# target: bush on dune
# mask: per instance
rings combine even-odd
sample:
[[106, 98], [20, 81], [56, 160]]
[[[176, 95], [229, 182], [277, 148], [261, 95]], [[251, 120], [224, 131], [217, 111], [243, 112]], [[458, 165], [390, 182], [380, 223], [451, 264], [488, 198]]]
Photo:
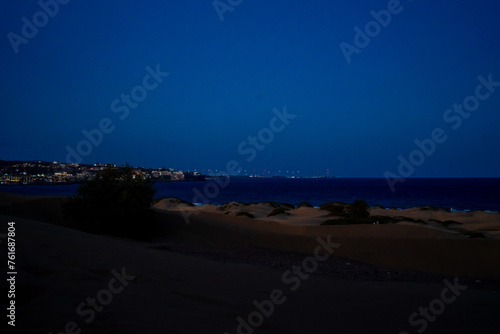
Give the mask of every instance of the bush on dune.
[[426, 224], [426, 222], [420, 219], [414, 219], [410, 217], [398, 216], [393, 217], [389, 216], [368, 216], [370, 217], [361, 218], [343, 217], [336, 219], [330, 219], [325, 221], [320, 225], [343, 225], [366, 224], [393, 224], [401, 222], [411, 222], [415, 223]]
[[245, 216], [249, 218], [255, 218], [255, 216], [250, 213], [246, 211], [239, 211], [241, 212], [237, 212], [236, 215], [237, 216]]
[[325, 203], [320, 206], [320, 209], [330, 211], [331, 215], [340, 217], [342, 218], [328, 220], [322, 223], [322, 225], [338, 225], [361, 224], [372, 224], [374, 223], [379, 224], [390, 223], [387, 219], [381, 216], [376, 216], [370, 217], [370, 210], [367, 204], [364, 200], [356, 200], [352, 203], [347, 205], [347, 204], [341, 202]]
[[266, 216], [269, 217], [277, 215], [282, 214], [290, 215], [290, 213], [288, 213], [286, 208], [280, 207], [275, 209]]
[[65, 219], [73, 226], [87, 232], [108, 234], [143, 239], [150, 237], [154, 231], [153, 217], [154, 213], [151, 208], [155, 191], [152, 185], [152, 181], [140, 175], [135, 175], [130, 166], [120, 169], [109, 167], [79, 187], [76, 194], [63, 204], [63, 211]]
[[366, 218], [370, 216], [370, 210], [368, 204], [363, 200], [354, 200], [354, 202], [349, 205], [347, 209], [347, 217], [352, 218], [356, 218], [361, 219]]
[[328, 202], [321, 205], [319, 209], [329, 211], [331, 216], [336, 216], [349, 218], [356, 219], [361, 219], [366, 218], [370, 216], [370, 209], [367, 203], [363, 200], [354, 200], [354, 203], [348, 204], [341, 202]]
[[339, 216], [344, 217], [347, 213], [347, 204], [340, 202], [326, 202], [328, 203], [324, 203], [320, 206], [320, 210], [325, 210], [330, 212], [330, 215], [335, 216]]
[[287, 210], [296, 208], [295, 207], [295, 206], [291, 204], [287, 203], [283, 203], [271, 201], [266, 201], [268, 202], [260, 202], [264, 204], [269, 204], [271, 207], [279, 209], [280, 208], [284, 208]]

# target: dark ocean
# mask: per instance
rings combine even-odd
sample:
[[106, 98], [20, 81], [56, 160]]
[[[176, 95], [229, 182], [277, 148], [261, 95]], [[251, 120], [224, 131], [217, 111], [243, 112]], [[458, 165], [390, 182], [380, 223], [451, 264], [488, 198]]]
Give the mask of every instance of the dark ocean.
[[[342, 178], [320, 179], [286, 179], [254, 178], [248, 179], [232, 178], [227, 181], [220, 180], [220, 185], [214, 180], [186, 182], [167, 182], [154, 184], [157, 191], [155, 198], [176, 197], [193, 203], [202, 203], [208, 200], [212, 203], [218, 205], [232, 201], [250, 202], [271, 201], [290, 203], [296, 205], [304, 200], [316, 206], [328, 201], [341, 201], [350, 203], [355, 199], [364, 199], [370, 206], [381, 205], [385, 207], [406, 208], [418, 206], [432, 206], [446, 208], [455, 211], [480, 210], [493, 211], [500, 211], [500, 178], [420, 178], [408, 179], [403, 183], [396, 184], [396, 191], [392, 193], [385, 179], [375, 178]], [[0, 191], [34, 195], [66, 196], [74, 194], [78, 185], [39, 186], [0, 186]]]

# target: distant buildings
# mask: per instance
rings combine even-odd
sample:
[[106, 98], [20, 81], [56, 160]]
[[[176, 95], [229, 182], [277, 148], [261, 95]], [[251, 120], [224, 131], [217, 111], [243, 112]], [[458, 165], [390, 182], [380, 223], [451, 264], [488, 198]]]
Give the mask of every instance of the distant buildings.
[[[95, 164], [91, 165], [74, 163], [68, 164], [56, 162], [32, 161], [4, 161], [0, 160], [0, 184], [7, 185], [36, 184], [59, 184], [80, 183], [92, 178], [109, 165], [105, 164]], [[194, 181], [205, 180], [205, 175], [198, 173], [179, 171], [170, 168], [150, 169], [138, 167], [133, 169], [135, 174], [150, 178], [156, 181], [180, 181], [185, 180]], [[111, 165], [117, 168], [123, 168], [126, 166], [119, 166]]]

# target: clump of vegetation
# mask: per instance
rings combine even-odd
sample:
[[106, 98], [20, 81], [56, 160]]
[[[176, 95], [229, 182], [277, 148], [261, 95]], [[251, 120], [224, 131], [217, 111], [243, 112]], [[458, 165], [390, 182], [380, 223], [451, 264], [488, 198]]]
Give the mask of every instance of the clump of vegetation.
[[233, 208], [237, 208], [241, 206], [248, 206], [249, 204], [241, 202], [227, 202], [229, 203], [225, 203], [220, 206], [219, 206], [218, 210], [221, 211], [226, 211]]
[[462, 225], [462, 223], [452, 220], [441, 221], [439, 220], [434, 219], [430, 219], [428, 220], [433, 221], [441, 224], [445, 226], [446, 227], [447, 227], [452, 224]]
[[241, 212], [237, 212], [236, 215], [237, 216], [245, 216], [251, 218], [255, 218], [255, 216], [250, 213], [246, 211], [239, 211]]
[[404, 221], [426, 224], [424, 223], [426, 222], [420, 219], [416, 220], [412, 218], [408, 217], [400, 216], [393, 217], [387, 216], [371, 216], [363, 218], [354, 218], [345, 216], [347, 217], [342, 217], [338, 219], [330, 219], [322, 223], [322, 225], [343, 225], [366, 224], [392, 224]]
[[174, 199], [173, 197], [173, 199], [181, 204], [184, 204], [190, 206], [190, 207], [194, 207], [196, 205], [188, 201], [180, 199], [175, 197]]
[[287, 209], [282, 207], [278, 207], [280, 208], [276, 208], [266, 216], [269, 217], [277, 215], [282, 214], [290, 215], [287, 211]]
[[297, 208], [306, 207], [312, 207], [314, 206], [307, 202], [302, 202], [298, 204], [297, 207]]
[[221, 205], [218, 209], [220, 211], [225, 211], [229, 209], [236, 203], [232, 202], [229, 202], [231, 203], [226, 203]]
[[151, 207], [155, 190], [152, 186], [152, 181], [140, 174], [136, 175], [129, 166], [121, 169], [108, 167], [92, 179], [83, 184], [78, 188], [77, 193], [63, 204], [63, 211], [65, 219], [71, 226], [92, 233], [98, 233], [145, 239], [151, 236], [154, 232], [154, 212]]
[[370, 210], [367, 204], [364, 200], [355, 200], [353, 203], [349, 204], [342, 202], [331, 202], [323, 203], [320, 207], [321, 210], [329, 211], [331, 216], [335, 216], [344, 217], [355, 219], [361, 219], [366, 218], [370, 216]]
[[428, 210], [434, 211], [438, 211], [442, 210], [447, 212], [451, 212], [451, 210], [446, 208], [440, 208], [432, 206], [425, 206], [420, 208], [421, 211], [430, 211]]
[[350, 204], [347, 208], [347, 217], [357, 219], [361, 219], [366, 218], [370, 216], [370, 210], [368, 204], [363, 200], [354, 200], [354, 202]]
[[466, 232], [465, 235], [468, 236], [470, 237], [468, 238], [486, 238], [486, 237], [483, 233], [477, 232]]
[[345, 216], [347, 213], [347, 204], [340, 202], [326, 202], [328, 203], [324, 203], [320, 206], [320, 210], [325, 210], [330, 212], [330, 215], [335, 216]]
[[294, 209], [295, 207], [294, 205], [287, 203], [280, 203], [272, 201], [269, 201], [265, 202], [261, 202], [259, 203], [268, 204], [274, 208], [283, 208], [283, 207], [287, 209]]
[[284, 207], [288, 209], [295, 209], [295, 206], [289, 203], [277, 203], [281, 206], [279, 207]]

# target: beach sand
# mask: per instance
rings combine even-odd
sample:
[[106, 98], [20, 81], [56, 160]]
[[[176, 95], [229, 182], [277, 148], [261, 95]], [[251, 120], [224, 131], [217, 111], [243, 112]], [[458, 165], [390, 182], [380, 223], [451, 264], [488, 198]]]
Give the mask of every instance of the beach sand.
[[[451, 224], [446, 228], [429, 224], [402, 223], [383, 225], [320, 226], [321, 210], [306, 208], [291, 210], [291, 215], [267, 217], [267, 205], [257, 205], [249, 210], [256, 218], [226, 214], [213, 205], [200, 209], [184, 205], [193, 212], [187, 224], [176, 201], [166, 199], [155, 204], [156, 218], [163, 230], [149, 243], [114, 237], [88, 234], [61, 226], [62, 218], [58, 208], [61, 198], [26, 198], [0, 194], [0, 220], [5, 227], [8, 221], [16, 221], [17, 308], [16, 329], [19, 333], [60, 333], [67, 326], [85, 333], [238, 333], [238, 316], [248, 321], [248, 315], [259, 311], [253, 303], [272, 299], [273, 291], [281, 291], [281, 304], [274, 304], [270, 316], [262, 316], [262, 325], [249, 328], [253, 333], [312, 333], [329, 331], [336, 333], [416, 333], [426, 321], [426, 333], [497, 333], [500, 326], [498, 315], [500, 308], [500, 241], [496, 232], [498, 216], [481, 212], [460, 214], [414, 209], [407, 212], [384, 210], [386, 214], [410, 216], [421, 219], [455, 220], [463, 223], [458, 231]], [[327, 259], [319, 262], [318, 269], [304, 278], [286, 273], [312, 256], [319, 245], [318, 238], [339, 244]], [[418, 316], [419, 325], [409, 323], [409, 317], [421, 307], [437, 306], [448, 284], [465, 286], [445, 308], [431, 321]], [[89, 306], [83, 307], [84, 317], [76, 312], [80, 304], [99, 296], [106, 303], [90, 322]], [[118, 271], [131, 277], [119, 292], [108, 293], [111, 288], [117, 290], [118, 280], [109, 286]], [[468, 238], [462, 231], [481, 231], [487, 238]], [[1, 247], [5, 252], [5, 235], [1, 235]], [[320, 253], [327, 254], [323, 246]]]

